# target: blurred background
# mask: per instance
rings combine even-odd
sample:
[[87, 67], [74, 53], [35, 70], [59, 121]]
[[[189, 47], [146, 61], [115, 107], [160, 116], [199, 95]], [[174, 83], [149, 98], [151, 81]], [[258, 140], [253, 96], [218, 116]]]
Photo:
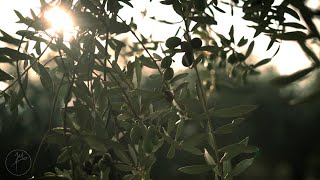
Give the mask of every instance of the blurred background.
[[[287, 75], [309, 66], [311, 64], [297, 43], [291, 42], [283, 42], [279, 52], [270, 63], [259, 68], [260, 74], [247, 79], [247, 83], [243, 84], [238, 80], [230, 77], [223, 72], [216, 70], [216, 80], [217, 84], [214, 94], [210, 96], [209, 103], [216, 108], [242, 104], [255, 104], [260, 107], [248, 116], [246, 121], [231, 138], [218, 137], [219, 143], [224, 144], [238, 141], [250, 135], [250, 144], [257, 146], [260, 150], [253, 165], [241, 176], [236, 179], [283, 180], [313, 180], [320, 179], [320, 110], [319, 112], [320, 102], [317, 95], [305, 100], [308, 95], [319, 91], [319, 72], [315, 70], [305, 78], [293, 83], [287, 87], [279, 89], [270, 85], [269, 80], [277, 75]], [[3, 99], [0, 100], [0, 179], [27, 179], [28, 175], [18, 178], [9, 174], [4, 167], [4, 159], [9, 152], [14, 149], [22, 149], [28, 152], [33, 158], [45, 131], [50, 110], [47, 93], [36, 85], [29, 84], [28, 96], [37, 111], [35, 114], [29, 108], [20, 108], [19, 113], [11, 112], [3, 105]], [[175, 22], [181, 21], [171, 8], [162, 5], [157, 1], [152, 2], [137, 0], [133, 0], [134, 9], [126, 7], [121, 16], [128, 22], [132, 17], [137, 25], [137, 31], [147, 37], [152, 36], [153, 41], [164, 41], [169, 37], [174, 36], [178, 28], [177, 25], [159, 23], [153, 19]], [[168, 147], [164, 147], [158, 154], [159, 158], [152, 171], [154, 180], [171, 179], [213, 179], [210, 175], [195, 176], [185, 175], [176, 170], [180, 167], [188, 165], [193, 162], [203, 162], [203, 157], [194, 156], [182, 151], [177, 153], [173, 160], [169, 160], [165, 157]], [[13, 10], [18, 10], [24, 15], [30, 15], [30, 8], [39, 13], [40, 4], [38, 0], [0, 0], [0, 28], [14, 37], [15, 31], [26, 28], [15, 23], [18, 19]], [[224, 35], [228, 34], [231, 25], [234, 25], [236, 35], [234, 39], [238, 40], [243, 36], [249, 39], [253, 38], [254, 30], [247, 27], [241, 17], [241, 10], [236, 10], [233, 17], [227, 10], [225, 14], [217, 14], [216, 19], [219, 25], [214, 27], [216, 31]], [[46, 144], [40, 153], [36, 170], [36, 175], [40, 175], [47, 171], [52, 171], [60, 149]], [[278, 49], [275, 47], [266, 52], [269, 40], [267, 36], [260, 35], [255, 39], [256, 45], [250, 60], [254, 62], [271, 56]], [[184, 135], [188, 136], [197, 130], [191, 123], [185, 130]], [[306, 4], [315, 9], [319, 7], [319, 0], [311, 0]], [[174, 70], [180, 72], [188, 70], [176, 61]], [[8, 85], [0, 81], [0, 91]], [[224, 119], [215, 119], [215, 124], [219, 124]], [[0, 68], [10, 68], [0, 62]], [[0, 42], [0, 47], [5, 47], [9, 45]], [[147, 80], [144, 86], [153, 86]], [[319, 53], [319, 47], [314, 47], [315, 51]], [[123, 37], [124, 39], [133, 37]]]

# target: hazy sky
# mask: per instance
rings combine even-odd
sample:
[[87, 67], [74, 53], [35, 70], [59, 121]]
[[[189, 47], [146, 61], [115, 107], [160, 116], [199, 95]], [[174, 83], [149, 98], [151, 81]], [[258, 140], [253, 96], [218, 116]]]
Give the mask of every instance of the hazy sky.
[[[141, 0], [133, 0], [132, 2], [135, 8], [127, 8], [119, 15], [128, 20], [133, 16], [138, 24], [138, 31], [148, 37], [152, 32], [154, 40], [164, 40], [169, 37], [174, 35], [177, 29], [178, 28], [171, 25], [160, 24], [155, 21], [148, 18], [154, 16], [158, 19], [171, 21], [173, 22], [181, 20], [174, 12], [170, 6], [166, 6], [154, 1], [151, 3], [147, 0], [143, 0], [143, 4]], [[30, 15], [30, 8], [39, 8], [39, 0], [0, 0], [0, 29], [4, 30], [10, 34], [14, 34], [22, 26], [15, 23], [18, 19], [13, 10], [19, 10], [24, 15]], [[276, 66], [281, 74], [288, 74], [296, 71], [310, 64], [302, 51], [296, 43], [290, 42], [285, 42], [277, 56], [273, 60], [271, 64]], [[247, 38], [251, 38], [255, 30], [246, 27], [241, 19], [240, 15], [232, 17], [226, 14], [216, 13], [216, 19], [220, 25], [215, 27], [215, 30], [220, 33], [226, 35], [229, 31], [231, 25], [234, 25], [238, 40], [243, 34]], [[266, 52], [266, 50], [269, 40], [266, 36], [259, 36], [256, 40], [256, 46], [253, 53], [260, 59], [271, 57], [277, 47], [274, 47], [273, 51]], [[145, 9], [148, 9], [147, 17], [143, 18], [140, 12]], [[0, 43], [1, 47], [4, 45]], [[237, 12], [241, 14], [241, 11]]]

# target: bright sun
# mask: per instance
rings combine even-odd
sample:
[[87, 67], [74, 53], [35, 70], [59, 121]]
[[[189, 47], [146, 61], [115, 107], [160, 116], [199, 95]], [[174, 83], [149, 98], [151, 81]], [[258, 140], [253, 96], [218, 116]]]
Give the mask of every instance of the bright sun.
[[75, 31], [73, 21], [71, 17], [67, 12], [62, 9], [58, 7], [54, 7], [49, 10], [45, 12], [45, 18], [50, 22], [52, 29], [55, 33], [58, 32], [62, 32], [64, 35], [66, 39], [68, 39], [72, 36]]

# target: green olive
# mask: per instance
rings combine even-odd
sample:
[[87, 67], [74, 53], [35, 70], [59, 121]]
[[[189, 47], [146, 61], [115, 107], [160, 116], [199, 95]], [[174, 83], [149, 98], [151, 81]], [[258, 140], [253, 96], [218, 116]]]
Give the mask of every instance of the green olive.
[[170, 68], [165, 69], [164, 74], [163, 72], [163, 76], [164, 80], [169, 80], [173, 78], [174, 74], [174, 70], [173, 69], [169, 67]]
[[177, 37], [171, 37], [167, 39], [165, 44], [167, 48], [168, 47], [170, 49], [174, 49], [176, 47], [180, 45], [181, 41], [181, 39]]
[[183, 66], [188, 67], [193, 63], [193, 54], [191, 53], [186, 53], [183, 55], [182, 62]]
[[167, 56], [163, 58], [161, 62], [161, 68], [169, 68], [171, 65], [173, 60], [172, 59], [170, 56]]
[[201, 47], [202, 45], [202, 40], [199, 38], [193, 38], [191, 41], [191, 43], [192, 47], [196, 49]]

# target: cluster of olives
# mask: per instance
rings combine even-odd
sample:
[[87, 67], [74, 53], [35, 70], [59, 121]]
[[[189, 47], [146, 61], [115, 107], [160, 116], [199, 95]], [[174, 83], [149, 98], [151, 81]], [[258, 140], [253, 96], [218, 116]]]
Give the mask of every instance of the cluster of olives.
[[91, 159], [93, 160], [88, 160], [83, 163], [82, 166], [83, 171], [87, 173], [89, 175], [96, 175], [98, 176], [100, 171], [112, 166], [112, 160], [113, 162], [111, 155], [108, 153], [103, 154], [105, 155], [99, 155], [101, 154], [96, 155]]
[[[171, 37], [166, 41], [165, 45], [170, 49], [173, 49], [179, 46], [180, 45], [182, 51], [185, 52], [182, 59], [182, 64], [186, 67], [190, 67], [192, 64], [194, 60], [192, 49], [197, 49], [201, 47], [202, 45], [202, 40], [199, 38], [194, 38], [189, 42], [185, 41], [181, 41], [181, 39], [177, 37]], [[164, 60], [167, 61], [169, 61], [168, 60], [164, 58], [161, 63], [161, 68], [163, 63], [164, 64], [166, 65], [170, 63], [167, 62], [163, 62]], [[171, 58], [170, 65], [171, 65], [172, 60]]]

